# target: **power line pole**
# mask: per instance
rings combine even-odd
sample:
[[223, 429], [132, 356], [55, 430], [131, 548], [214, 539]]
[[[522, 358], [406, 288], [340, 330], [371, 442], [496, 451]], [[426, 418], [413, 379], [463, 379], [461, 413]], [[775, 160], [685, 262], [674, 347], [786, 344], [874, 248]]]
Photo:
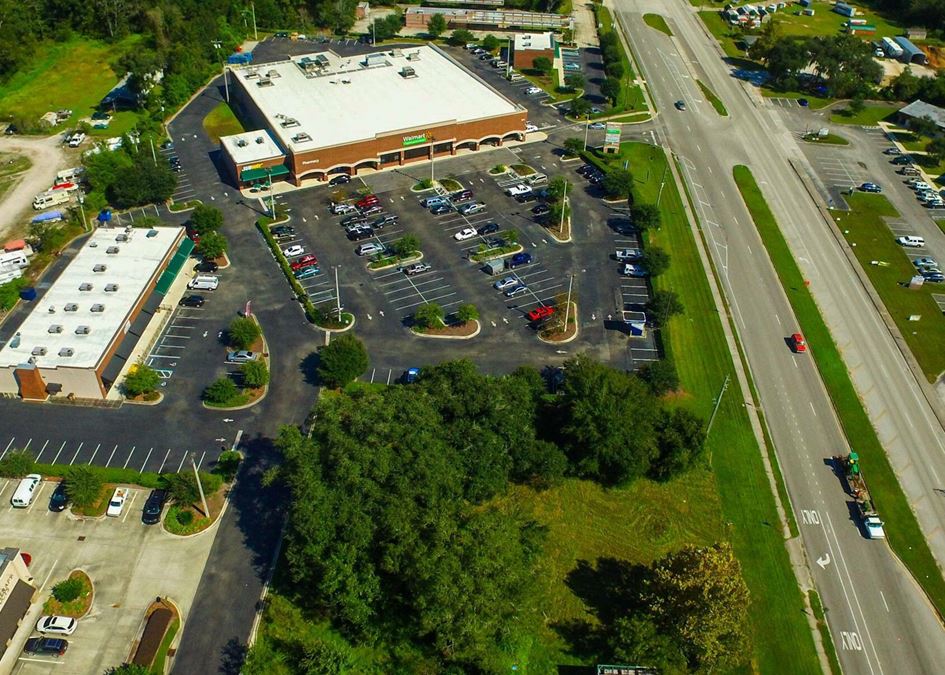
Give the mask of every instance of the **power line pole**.
[[728, 387], [730, 379], [729, 375], [726, 376], [720, 391], [716, 398], [714, 407], [707, 426], [706, 433], [706, 438], [709, 435], [723, 396]]
[[205, 497], [202, 485], [194, 458], [195, 453], [191, 452], [191, 459], [196, 481], [201, 499], [204, 513], [207, 518], [211, 517]]
[[567, 193], [568, 183], [567, 179], [564, 179], [564, 187], [562, 199], [562, 203], [561, 216], [559, 224], [559, 230], [563, 237], [563, 223], [565, 218], [565, 214], [567, 206]]
[[154, 164], [157, 165], [156, 156], [153, 140], [153, 137], [149, 137], [150, 145]]
[[258, 36], [256, 20], [254, 3], [252, 1], [251, 3], [252, 19], [254, 35], [254, 40], [258, 41]]
[[340, 291], [338, 275], [338, 265], [333, 266], [334, 270], [335, 281], [336, 299], [336, 304], [338, 319], [339, 323], [341, 320], [341, 312]]
[[571, 274], [569, 278], [569, 285], [567, 298], [565, 318], [564, 325], [564, 330], [566, 334], [568, 325], [572, 291], [573, 281], [573, 274]]
[[585, 129], [584, 142], [584, 150], [586, 151], [587, 147], [587, 143], [589, 127], [589, 115], [590, 114], [586, 115]]

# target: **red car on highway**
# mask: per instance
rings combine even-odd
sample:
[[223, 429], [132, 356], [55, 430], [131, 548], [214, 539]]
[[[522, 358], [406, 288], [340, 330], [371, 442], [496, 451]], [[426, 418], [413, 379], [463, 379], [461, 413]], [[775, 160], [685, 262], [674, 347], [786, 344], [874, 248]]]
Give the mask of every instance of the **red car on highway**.
[[792, 350], [796, 353], [803, 353], [807, 351], [807, 347], [806, 342], [801, 333], [796, 333], [791, 336], [791, 342]]
[[318, 263], [317, 257], [313, 254], [309, 254], [304, 256], [303, 256], [291, 264], [291, 268], [293, 271], [297, 271], [306, 267], [312, 266]]

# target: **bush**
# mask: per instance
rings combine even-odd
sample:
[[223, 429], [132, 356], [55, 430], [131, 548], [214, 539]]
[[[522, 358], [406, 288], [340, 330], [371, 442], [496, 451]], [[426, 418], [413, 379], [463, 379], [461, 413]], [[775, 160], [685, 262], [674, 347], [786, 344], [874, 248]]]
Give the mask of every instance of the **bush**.
[[89, 466], [73, 466], [66, 471], [64, 478], [65, 491], [75, 507], [86, 508], [95, 504], [101, 496], [104, 485], [102, 474]]
[[215, 232], [221, 228], [223, 224], [223, 215], [221, 211], [215, 207], [201, 203], [197, 205], [191, 214], [189, 221], [192, 228], [202, 237], [211, 232]]
[[546, 57], [538, 57], [533, 60], [533, 68], [538, 71], [544, 74], [552, 70], [553, 65], [551, 60]]
[[234, 382], [229, 377], [222, 377], [215, 381], [204, 390], [203, 395], [204, 399], [209, 403], [217, 405], [227, 405], [233, 402], [239, 396], [240, 392]]
[[462, 46], [471, 43], [475, 41], [475, 36], [471, 31], [463, 29], [453, 30], [451, 35], [447, 40], [448, 44], [455, 46]]
[[220, 455], [212, 472], [222, 477], [223, 480], [228, 482], [234, 479], [238, 471], [239, 465], [242, 460], [242, 455], [236, 451], [223, 451]]
[[404, 257], [408, 256], [419, 250], [420, 246], [420, 241], [415, 235], [406, 235], [394, 242], [392, 248], [395, 254]]
[[456, 315], [458, 320], [463, 323], [467, 323], [479, 319], [479, 313], [475, 305], [470, 303], [460, 304], [457, 310]]
[[22, 478], [34, 472], [36, 464], [32, 457], [25, 451], [12, 450], [0, 461], [0, 476], [8, 478]]
[[256, 321], [248, 317], [238, 317], [231, 322], [228, 329], [228, 336], [230, 344], [236, 349], [245, 350], [249, 349], [257, 340], [261, 335], [261, 329]]
[[145, 364], [137, 364], [133, 371], [128, 374], [124, 382], [124, 386], [125, 394], [130, 397], [134, 397], [155, 391], [160, 384], [160, 378], [157, 372], [152, 368]]
[[443, 319], [444, 315], [443, 309], [437, 303], [428, 303], [417, 308], [414, 315], [414, 319], [417, 325], [423, 328], [428, 328], [440, 327], [444, 325]]
[[354, 380], [365, 372], [369, 364], [368, 355], [363, 343], [353, 335], [345, 334], [332, 340], [329, 345], [322, 348], [319, 353], [318, 377], [326, 386], [340, 388]]
[[244, 386], [252, 388], [259, 388], [268, 384], [270, 379], [270, 374], [265, 362], [261, 360], [247, 362], [243, 364], [240, 369]]
[[20, 290], [27, 285], [27, 280], [21, 277], [10, 281], [0, 285], [0, 311], [10, 310], [15, 305], [19, 298]]
[[179, 510], [176, 515], [176, 519], [180, 525], [185, 526], [185, 527], [191, 524], [193, 520], [193, 512], [188, 510]]
[[225, 236], [215, 231], [211, 231], [202, 236], [196, 248], [198, 253], [207, 260], [214, 260], [223, 256], [228, 249], [228, 242]]
[[81, 578], [70, 578], [56, 584], [52, 589], [52, 595], [59, 603], [65, 603], [73, 601], [79, 598], [85, 588], [85, 584]]
[[584, 149], [584, 144], [583, 139], [575, 137], [569, 137], [563, 141], [563, 148], [568, 156], [578, 156]]
[[633, 189], [633, 177], [630, 170], [621, 168], [614, 168], [607, 172], [601, 184], [604, 191], [608, 197], [614, 198], [629, 197]]

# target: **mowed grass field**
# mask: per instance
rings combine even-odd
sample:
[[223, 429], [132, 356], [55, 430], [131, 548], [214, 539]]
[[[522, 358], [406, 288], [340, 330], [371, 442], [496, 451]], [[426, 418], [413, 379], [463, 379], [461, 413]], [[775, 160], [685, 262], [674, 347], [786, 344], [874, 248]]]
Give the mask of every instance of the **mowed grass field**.
[[[882, 218], [895, 218], [900, 215], [883, 195], [857, 193], [846, 198], [851, 210], [847, 212], [838, 210], [832, 212], [839, 228], [853, 248], [854, 254], [889, 312], [930, 382], [934, 382], [945, 369], [945, 318], [932, 297], [933, 293], [945, 293], [942, 284], [929, 283], [918, 289], [910, 289], [902, 285], [915, 274], [916, 269], [902, 247], [895, 243], [895, 236]], [[910, 321], [909, 316], [921, 316], [920, 321]]]
[[[130, 37], [114, 45], [83, 39], [76, 39], [61, 43], [51, 42], [37, 45], [35, 58], [28, 66], [17, 73], [8, 81], [0, 86], [0, 117], [14, 115], [36, 120], [47, 112], [68, 109], [73, 110], [73, 116], [60, 127], [74, 125], [81, 118], [90, 116], [102, 98], [117, 84], [120, 79], [110, 65], [137, 42], [138, 37]], [[121, 117], [134, 114], [121, 112]], [[102, 131], [113, 136], [114, 131]]]

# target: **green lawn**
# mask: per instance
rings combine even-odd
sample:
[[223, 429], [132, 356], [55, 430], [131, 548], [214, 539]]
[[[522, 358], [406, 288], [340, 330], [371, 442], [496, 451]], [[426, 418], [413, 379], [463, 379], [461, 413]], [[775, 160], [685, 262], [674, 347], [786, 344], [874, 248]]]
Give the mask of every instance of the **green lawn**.
[[902, 129], [897, 129], [891, 132], [895, 140], [903, 146], [903, 148], [909, 151], [915, 151], [924, 152], [930, 139], [927, 137], [918, 135], [910, 130]]
[[[838, 210], [832, 211], [838, 226], [852, 247], [856, 256], [930, 382], [934, 382], [945, 369], [945, 318], [930, 294], [943, 291], [940, 284], [928, 284], [916, 291], [902, 286], [916, 271], [903, 249], [893, 241], [895, 236], [888, 228], [882, 217], [895, 218], [900, 215], [883, 195], [857, 193], [846, 198], [852, 210], [848, 212]], [[910, 315], [921, 315], [920, 321], [908, 321]]]
[[207, 134], [214, 143], [219, 143], [219, 139], [223, 136], [238, 134], [245, 131], [244, 127], [236, 117], [229, 105], [222, 100], [203, 120], [203, 128]]
[[876, 105], [867, 105], [860, 113], [851, 113], [845, 108], [840, 109], [830, 115], [830, 121], [835, 124], [848, 124], [866, 126], [876, 126], [878, 122], [886, 119], [892, 116], [901, 106], [894, 104], [878, 104]]
[[[117, 83], [119, 78], [109, 65], [135, 44], [139, 38], [132, 36], [116, 44], [110, 44], [84, 39], [45, 43], [37, 46], [36, 56], [30, 64], [0, 86], [0, 116], [16, 115], [35, 120], [47, 112], [62, 109], [73, 109], [73, 115], [62, 127], [73, 125], [82, 117], [89, 117], [100, 101]], [[123, 117], [134, 117], [135, 113], [119, 113]], [[108, 130], [107, 135], [116, 135], [114, 131]]]
[[703, 94], [720, 116], [728, 116], [727, 110], [719, 97], [705, 84], [701, 80], [697, 80], [698, 85]]
[[[869, 477], [870, 492], [887, 526], [887, 541], [930, 598], [940, 614], [945, 610], [945, 583], [898, 482], [879, 439], [851, 381], [840, 354], [783, 236], [749, 169], [738, 165], [733, 172], [736, 181], [799, 322], [847, 438], [854, 440], [854, 448], [863, 460], [864, 471]], [[838, 492], [838, 499], [844, 496]]]
[[[816, 36], [837, 34], [843, 31], [843, 25], [850, 19], [830, 10], [834, 3], [815, 0], [810, 7], [815, 11], [813, 16], [802, 15], [800, 6], [791, 5], [775, 14], [782, 35]], [[876, 34], [863, 35], [863, 39], [874, 40], [903, 34], [904, 27], [888, 20], [863, 5], [848, 2], [857, 8], [856, 19], [865, 19], [868, 24], [876, 27]]]
[[663, 15], [648, 13], [643, 15], [644, 22], [649, 26], [671, 37], [674, 36]]
[[782, 91], [765, 85], [762, 89], [762, 95], [766, 97], [777, 98], [800, 99], [802, 98], [807, 100], [810, 109], [815, 110], [823, 108], [835, 100], [828, 98], [820, 97], [808, 92], [796, 91]]

